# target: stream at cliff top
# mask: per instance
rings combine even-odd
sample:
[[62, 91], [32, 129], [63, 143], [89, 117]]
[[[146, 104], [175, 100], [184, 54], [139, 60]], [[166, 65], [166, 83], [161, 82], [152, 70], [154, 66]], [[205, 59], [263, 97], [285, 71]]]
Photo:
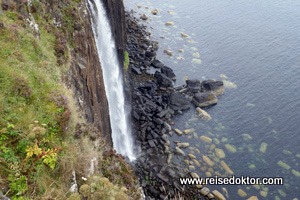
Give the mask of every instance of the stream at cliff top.
[[103, 4], [100, 0], [91, 1], [87, 1], [87, 6], [91, 14], [92, 18], [93, 30], [94, 34], [100, 62], [102, 67], [105, 87], [106, 95], [108, 100], [109, 108], [110, 120], [112, 131], [112, 135], [113, 145], [117, 152], [127, 157], [132, 161], [135, 160], [135, 154], [133, 151], [133, 141], [131, 133], [131, 129], [128, 122], [128, 114], [125, 108], [125, 99], [123, 87], [123, 79], [121, 71], [122, 67], [120, 67], [118, 61], [116, 48], [109, 21], [106, 14]]
[[[223, 159], [234, 172], [234, 176], [267, 177], [284, 177], [284, 185], [267, 185], [253, 186], [249, 185], [219, 186], [207, 186], [211, 189], [222, 191], [222, 186], [228, 189], [229, 199], [246, 199], [253, 195], [261, 199], [287, 199], [300, 198], [300, 131], [299, 127], [300, 116], [300, 1], [284, 0], [275, 1], [268, 0], [238, 1], [154, 0], [150, 1], [125, 0], [126, 10], [135, 9], [137, 18], [142, 14], [146, 14], [149, 18], [141, 23], [146, 24], [152, 33], [151, 40], [158, 40], [160, 45], [157, 58], [173, 69], [177, 76], [176, 86], [184, 83], [183, 77], [187, 76], [191, 79], [215, 79], [224, 80], [227, 86], [224, 94], [218, 97], [219, 101], [215, 106], [205, 109], [211, 116], [212, 120], [206, 122], [197, 118], [194, 107], [175, 118], [175, 128], [183, 129], [195, 128], [195, 132], [180, 136], [174, 135], [170, 140], [178, 140], [190, 143], [191, 148], [185, 149], [186, 153], [193, 153], [198, 160], [202, 160], [202, 155], [212, 155], [214, 151], [212, 144], [223, 150], [227, 157]], [[216, 165], [210, 169], [204, 169], [192, 163], [195, 169], [190, 169], [202, 175], [209, 170], [212, 175], [224, 175], [220, 166]], [[214, 140], [210, 143], [201, 140], [199, 136], [206, 136]], [[243, 198], [238, 195], [238, 189], [242, 189], [247, 195]], [[173, 51], [173, 56], [164, 55], [164, 49]], [[159, 10], [157, 15], [150, 14], [153, 9]], [[165, 22], [175, 22], [170, 26], [166, 26]], [[218, 158], [211, 158], [217, 163]], [[181, 54], [177, 49], [182, 49]]]

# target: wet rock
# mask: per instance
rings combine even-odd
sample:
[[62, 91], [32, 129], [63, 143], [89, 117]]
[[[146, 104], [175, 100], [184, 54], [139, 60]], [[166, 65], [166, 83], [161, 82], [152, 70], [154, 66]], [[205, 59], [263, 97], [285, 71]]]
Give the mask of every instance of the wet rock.
[[177, 147], [181, 148], [185, 148], [189, 147], [189, 143], [177, 143], [177, 145], [176, 143]]
[[201, 82], [198, 80], [192, 79], [194, 80], [188, 80], [186, 81], [187, 87], [189, 91], [195, 93], [200, 92], [201, 88]]
[[188, 156], [192, 159], [196, 159], [196, 156], [192, 154], [188, 154]]
[[133, 73], [140, 75], [142, 74], [139, 68], [138, 68], [134, 66], [132, 66], [131, 69]]
[[283, 168], [287, 170], [289, 170], [291, 167], [287, 164], [280, 160], [280, 161], [277, 162], [278, 165]]
[[225, 148], [229, 151], [233, 153], [236, 153], [237, 151], [235, 147], [235, 146], [229, 144], [225, 144]]
[[148, 140], [148, 142], [150, 146], [151, 148], [152, 146], [152, 148], [156, 146], [154, 142], [154, 140]]
[[158, 60], [155, 60], [151, 63], [153, 67], [157, 68], [161, 68], [165, 66], [162, 62]]
[[169, 180], [170, 179], [166, 176], [160, 173], [156, 175], [158, 176], [157, 177], [161, 179], [162, 180], [167, 183]]
[[148, 16], [144, 14], [140, 17], [140, 19], [145, 20], [149, 19], [148, 18]]
[[251, 196], [251, 197], [246, 200], [258, 200], [258, 197], [256, 196]]
[[193, 172], [190, 173], [193, 178], [195, 178], [199, 179], [200, 177], [197, 173]]
[[154, 51], [146, 51], [145, 55], [149, 58], [154, 58], [156, 56], [156, 52]]
[[163, 66], [161, 69], [161, 73], [165, 74], [166, 76], [173, 80], [176, 80], [176, 76], [173, 70], [170, 68], [166, 66]]
[[166, 122], [164, 122], [164, 127], [169, 131], [173, 130], [172, 129], [170, 125]]
[[157, 80], [157, 83], [162, 87], [167, 87], [165, 88], [172, 87], [173, 87], [173, 81], [165, 75], [159, 72], [155, 72], [155, 74], [154, 75]]
[[191, 129], [187, 129], [182, 132], [187, 135], [188, 134], [196, 130], [193, 128], [189, 128]]
[[233, 172], [225, 162], [226, 161], [221, 161], [220, 163], [223, 168], [228, 174], [233, 175], [234, 173]]
[[213, 94], [205, 93], [201, 93], [199, 92], [195, 94], [192, 100], [192, 101], [196, 106], [200, 107], [204, 107], [211, 106], [217, 104], [218, 101], [216, 96]]
[[174, 25], [174, 22], [166, 22], [165, 25], [170, 26]]
[[171, 154], [168, 154], [167, 160], [167, 164], [170, 164], [172, 160], [173, 156], [173, 154], [169, 153]]
[[186, 38], [190, 36], [184, 33], [181, 33], [181, 36]]
[[225, 158], [225, 154], [223, 150], [218, 148], [215, 148], [215, 150], [217, 157], [222, 158], [220, 159]]
[[164, 53], [168, 55], [168, 56], [172, 56], [173, 54], [173, 52], [169, 50], [164, 50]]
[[221, 200], [226, 200], [226, 199], [219, 191], [215, 190], [213, 190], [212, 193], [216, 198], [216, 199]]
[[241, 189], [238, 189], [238, 195], [242, 197], [246, 197], [247, 195], [247, 193]]
[[190, 108], [191, 104], [190, 100], [189, 100], [183, 96], [183, 95], [179, 93], [173, 92], [172, 94], [171, 92], [169, 105], [173, 110], [177, 111], [178, 110], [186, 110]]
[[179, 136], [183, 134], [182, 131], [181, 131], [178, 129], [174, 129], [175, 133], [177, 133]]
[[200, 193], [204, 196], [205, 196], [210, 193], [210, 191], [207, 187], [203, 187], [200, 191]]
[[300, 177], [300, 172], [297, 171], [293, 169], [291, 170], [294, 176], [299, 177]]
[[210, 120], [211, 118], [211, 116], [204, 110], [199, 107], [197, 107], [196, 110], [197, 111], [199, 115], [198, 114], [198, 118], [205, 120]]
[[185, 156], [185, 154], [180, 148], [176, 147], [175, 148], [175, 152], [184, 156]]
[[212, 93], [216, 95], [220, 95], [224, 93], [224, 85], [222, 81], [210, 80], [206, 80], [201, 83], [202, 89], [205, 91], [203, 92], [208, 92]]
[[208, 137], [204, 136], [200, 136], [200, 139], [208, 143], [211, 143], [212, 141], [212, 139]]
[[154, 15], [157, 15], [158, 14], [158, 10], [156, 9], [155, 9], [150, 12]]
[[259, 152], [265, 153], [267, 148], [267, 143], [263, 142], [263, 144], [262, 142], [259, 150], [261, 151]]
[[203, 155], [202, 157], [204, 162], [211, 167], [215, 166], [214, 165], [214, 162], [209, 158], [207, 156]]

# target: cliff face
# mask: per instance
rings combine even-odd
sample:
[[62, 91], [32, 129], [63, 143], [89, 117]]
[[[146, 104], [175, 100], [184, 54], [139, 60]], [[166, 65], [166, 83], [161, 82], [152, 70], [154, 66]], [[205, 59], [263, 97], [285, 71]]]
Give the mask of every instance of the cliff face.
[[91, 24], [89, 15], [84, 3], [84, 6], [80, 10], [80, 16], [82, 16], [82, 25], [78, 29], [74, 31], [73, 35], [73, 39], [75, 48], [71, 52], [71, 65], [70, 69], [71, 73], [71, 85], [74, 85], [76, 90], [79, 95], [78, 99], [80, 104], [85, 112], [86, 117], [89, 122], [96, 124], [100, 132], [106, 139], [112, 145], [111, 132], [111, 128], [109, 118], [109, 113], [108, 104], [106, 96], [101, 65], [98, 56]]
[[125, 17], [124, 4], [123, 0], [103, 0], [103, 2], [106, 8], [108, 16], [110, 20], [112, 29], [116, 43], [116, 45], [121, 66], [123, 65], [125, 47], [126, 45], [126, 36]]

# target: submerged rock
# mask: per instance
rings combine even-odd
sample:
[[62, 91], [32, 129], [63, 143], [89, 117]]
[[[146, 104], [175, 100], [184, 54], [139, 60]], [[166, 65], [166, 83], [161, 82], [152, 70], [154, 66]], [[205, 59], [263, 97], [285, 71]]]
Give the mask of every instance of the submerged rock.
[[148, 15], [147, 17], [144, 13], [140, 18], [143, 20], [147, 20], [148, 19]]
[[173, 54], [173, 52], [169, 50], [164, 50], [164, 53], [170, 56], [174, 55]]
[[177, 147], [175, 147], [175, 152], [184, 156], [185, 156], [185, 155], [184, 151]]
[[226, 200], [226, 199], [219, 191], [215, 190], [213, 190], [212, 193], [218, 200]]
[[247, 195], [247, 193], [241, 189], [238, 189], [238, 195], [242, 197], [246, 197]]
[[200, 136], [200, 139], [208, 143], [211, 143], [212, 141], [212, 139], [208, 137], [204, 136]]
[[261, 145], [259, 150], [261, 151], [259, 152], [265, 153], [267, 148], [267, 143], [264, 143], [264, 141]]
[[181, 36], [186, 38], [190, 36], [184, 33], [181, 33]]
[[291, 167], [287, 164], [280, 160], [280, 161], [277, 162], [278, 165], [287, 170], [289, 170]]
[[201, 64], [203, 62], [201, 60], [197, 58], [193, 58], [191, 62], [193, 64]]
[[211, 116], [204, 110], [199, 107], [197, 107], [196, 110], [198, 112], [199, 116], [197, 116], [201, 119], [206, 120], [210, 120], [211, 118]]
[[211, 167], [215, 166], [214, 165], [214, 162], [208, 157], [204, 155], [202, 157], [204, 162]]
[[225, 144], [225, 148], [229, 151], [233, 153], [236, 153], [237, 151], [235, 147], [235, 146], [229, 144]]
[[203, 90], [206, 92], [209, 92], [216, 95], [220, 95], [224, 93], [224, 85], [222, 81], [210, 80], [205, 80], [207, 81], [202, 81], [201, 85]]
[[223, 168], [228, 174], [233, 175], [234, 173], [233, 172], [225, 162], [226, 161], [221, 161], [220, 163]]
[[174, 25], [174, 22], [166, 22], [165, 25], [170, 26]]
[[218, 148], [215, 148], [215, 151], [218, 158], [225, 158], [225, 154], [223, 150]]
[[192, 101], [196, 106], [201, 107], [206, 107], [217, 104], [218, 100], [216, 96], [217, 95], [206, 93], [201, 93], [199, 92], [195, 94], [192, 100]]
[[156, 9], [155, 9], [150, 12], [154, 15], [157, 15], [158, 14], [158, 10]]
[[191, 129], [187, 129], [182, 132], [187, 135], [188, 134], [196, 130], [193, 128], [189, 128]]

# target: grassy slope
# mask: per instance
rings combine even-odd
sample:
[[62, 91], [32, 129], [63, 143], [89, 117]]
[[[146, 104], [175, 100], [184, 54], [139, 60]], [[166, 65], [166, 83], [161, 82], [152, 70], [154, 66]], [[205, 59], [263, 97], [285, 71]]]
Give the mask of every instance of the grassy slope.
[[[83, 196], [88, 196], [92, 199], [106, 198], [126, 199], [130, 196], [136, 199], [138, 195], [135, 186], [137, 182], [130, 167], [126, 163], [121, 156], [116, 155], [101, 139], [96, 147], [93, 142], [84, 137], [78, 140], [72, 137], [76, 131], [86, 132], [87, 137], [92, 129], [77, 117], [76, 107], [73, 102], [71, 92], [66, 89], [61, 81], [61, 74], [68, 69], [68, 52], [66, 47], [64, 54], [65, 60], [64, 65], [58, 65], [57, 58], [57, 35], [45, 27], [52, 27], [39, 13], [33, 14], [40, 28], [40, 38], [35, 37], [32, 32], [16, 12], [5, 11], [0, 16], [0, 22], [4, 23], [5, 27], [0, 29], [0, 166], [0, 185], [6, 195], [16, 199], [65, 199], [70, 196], [69, 188], [73, 170], [79, 175], [86, 176], [91, 158], [96, 157], [98, 164], [94, 175], [84, 182], [79, 178], [80, 194], [73, 194], [69, 199], [79, 199]], [[83, 124], [79, 128], [75, 128], [78, 123]]]

